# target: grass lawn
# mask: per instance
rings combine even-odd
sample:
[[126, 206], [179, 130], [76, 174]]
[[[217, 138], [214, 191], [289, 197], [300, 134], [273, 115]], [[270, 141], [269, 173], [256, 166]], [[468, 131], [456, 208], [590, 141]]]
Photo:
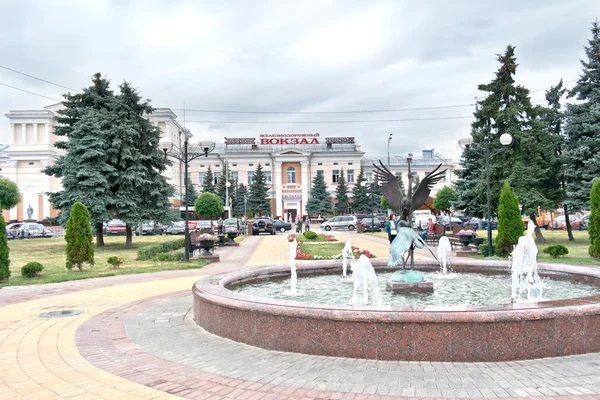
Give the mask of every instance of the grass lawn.
[[[318, 236], [314, 239], [309, 239], [307, 238], [303, 235], [298, 234], [297, 236], [296, 234], [297, 241], [302, 242], [327, 242], [326, 239], [326, 235], [324, 234], [318, 234]], [[333, 242], [335, 241], [330, 241], [330, 243]]]
[[334, 256], [340, 254], [344, 247], [343, 243], [335, 242], [330, 242], [328, 243], [318, 244], [300, 243], [299, 245], [302, 249], [304, 253], [309, 254], [316, 256], [329, 257]]
[[[11, 276], [7, 282], [0, 283], [0, 287], [48, 283], [97, 277], [160, 271], [165, 270], [176, 270], [200, 268], [206, 265], [207, 261], [192, 260], [188, 263], [178, 262], [137, 261], [137, 248], [144, 246], [178, 239], [183, 236], [163, 236], [145, 236], [133, 238], [133, 249], [125, 249], [125, 236], [105, 237], [105, 246], [100, 248], [94, 247], [95, 265], [91, 266], [84, 264], [83, 273], [76, 268], [70, 271], [65, 266], [65, 238], [18, 240], [9, 240]], [[33, 261], [40, 262], [44, 268], [39, 277], [33, 278], [21, 277], [21, 267], [27, 263]], [[123, 257], [124, 262], [119, 269], [112, 268], [106, 260], [111, 256]]]

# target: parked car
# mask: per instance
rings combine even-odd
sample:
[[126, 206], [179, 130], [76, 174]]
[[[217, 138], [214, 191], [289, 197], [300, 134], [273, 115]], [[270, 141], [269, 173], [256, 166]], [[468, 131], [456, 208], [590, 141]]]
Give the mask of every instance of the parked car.
[[431, 218], [435, 218], [435, 217], [431, 212], [430, 210], [415, 210], [413, 213], [413, 228], [422, 229], [426, 229], [428, 225], [428, 219]]
[[351, 231], [355, 229], [357, 225], [358, 221], [355, 216], [337, 216], [328, 220], [321, 224], [321, 229], [328, 231], [332, 229], [347, 229]]
[[6, 225], [6, 229], [7, 239], [9, 240], [18, 238], [17, 237], [18, 231], [19, 229], [24, 223], [13, 223]]
[[53, 236], [52, 232], [43, 225], [38, 223], [23, 223], [19, 228], [17, 234], [17, 238], [32, 238], [49, 237]]
[[242, 231], [243, 225], [242, 221], [235, 218], [230, 218], [223, 221], [223, 232], [226, 233], [238, 231]]
[[[548, 229], [566, 229], [566, 219], [564, 215], [556, 217], [556, 219], [548, 225]], [[573, 230], [581, 230], [582, 220], [575, 215], [569, 215], [569, 221], [571, 226]]]
[[161, 235], [166, 233], [166, 228], [161, 224], [157, 223], [154, 221], [146, 221], [141, 223], [141, 227], [138, 227], [135, 229], [136, 235], [153, 235], [158, 234], [156, 235]]
[[362, 226], [362, 231], [365, 232], [380, 232], [382, 229], [381, 222], [378, 218], [374, 218], [369, 217], [362, 219], [360, 222]]
[[275, 230], [274, 223], [273, 219], [269, 217], [256, 217], [253, 224], [252, 231], [252, 235], [258, 235], [261, 233], [270, 233], [271, 235], [275, 235]]
[[351, 216], [355, 216], [356, 217], [358, 221], [360, 221], [368, 216], [366, 215], [368, 214], [351, 214]]
[[276, 220], [272, 223], [274, 223], [275, 230], [281, 232], [289, 231], [293, 228], [292, 227], [291, 223], [279, 220]]
[[580, 230], [588, 230], [589, 219], [591, 214], [589, 213], [588, 213], [581, 218], [582, 223], [581, 224]]
[[173, 235], [180, 234], [184, 234], [185, 232], [185, 221], [177, 221], [172, 223], [166, 227], [166, 233], [167, 235], [171, 234]]
[[122, 221], [117, 219], [112, 219], [107, 225], [106, 232], [106, 236], [126, 235], [126, 226], [125, 222]]

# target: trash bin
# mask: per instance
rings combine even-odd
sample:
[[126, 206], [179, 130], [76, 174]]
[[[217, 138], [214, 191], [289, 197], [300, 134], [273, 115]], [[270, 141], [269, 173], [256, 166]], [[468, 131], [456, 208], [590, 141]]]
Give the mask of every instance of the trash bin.
[[253, 220], [247, 220], [246, 223], [246, 227], [248, 237], [253, 235]]
[[360, 220], [359, 222], [358, 220], [357, 225], [357, 233], [362, 233], [363, 229], [363, 226]]

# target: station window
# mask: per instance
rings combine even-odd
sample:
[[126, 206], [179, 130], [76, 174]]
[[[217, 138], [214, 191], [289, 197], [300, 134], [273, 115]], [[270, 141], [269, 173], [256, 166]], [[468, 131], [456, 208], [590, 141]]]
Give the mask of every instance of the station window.
[[334, 166], [338, 165], [338, 162], [334, 162], [333, 164]]
[[272, 183], [272, 176], [270, 171], [265, 171], [267, 172], [264, 172], [265, 179], [265, 183], [270, 184]]
[[234, 167], [237, 167], [237, 163], [231, 165]]
[[254, 173], [253, 171], [249, 171], [247, 174], [247, 184], [250, 185], [253, 183]]
[[220, 168], [220, 164], [216, 164], [215, 167], [216, 168]]
[[337, 183], [339, 179], [339, 170], [333, 170], [332, 173], [332, 181], [333, 183]]
[[321, 162], [317, 163], [317, 166], [322, 166], [323, 164], [324, 163]]
[[201, 163], [200, 168], [204, 168], [206, 166], [202, 164]]
[[265, 166], [270, 166], [270, 163], [266, 163]]
[[295, 184], [296, 182], [296, 171], [294, 167], [291, 166], [287, 168], [286, 173], [286, 182], [289, 184]]
[[348, 162], [349, 167], [351, 165], [353, 165], [353, 162]]
[[249, 163], [249, 164], [247, 165], [251, 167], [255, 165], [253, 163]]
[[30, 166], [34, 166], [35, 164], [35, 162], [29, 162], [28, 165]]
[[354, 183], [354, 170], [347, 170], [347, 182], [350, 183]]
[[199, 185], [204, 185], [206, 177], [206, 172], [199, 172], [198, 179], [199, 177], [198, 183], [199, 181]]

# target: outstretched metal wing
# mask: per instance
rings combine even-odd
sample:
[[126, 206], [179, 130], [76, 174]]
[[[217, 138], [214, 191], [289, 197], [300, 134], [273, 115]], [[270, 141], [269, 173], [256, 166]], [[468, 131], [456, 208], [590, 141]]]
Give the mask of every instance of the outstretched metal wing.
[[420, 183], [414, 194], [412, 198], [412, 210], [416, 210], [420, 207], [426, 202], [429, 195], [433, 186], [445, 176], [446, 169], [437, 173], [442, 164], [440, 164], [436, 169], [427, 175], [423, 179]]
[[374, 176], [376, 181], [381, 182], [381, 190], [388, 202], [393, 208], [396, 211], [400, 210], [401, 206], [402, 195], [395, 176], [386, 168], [380, 160], [380, 166], [373, 164], [375, 171]]

